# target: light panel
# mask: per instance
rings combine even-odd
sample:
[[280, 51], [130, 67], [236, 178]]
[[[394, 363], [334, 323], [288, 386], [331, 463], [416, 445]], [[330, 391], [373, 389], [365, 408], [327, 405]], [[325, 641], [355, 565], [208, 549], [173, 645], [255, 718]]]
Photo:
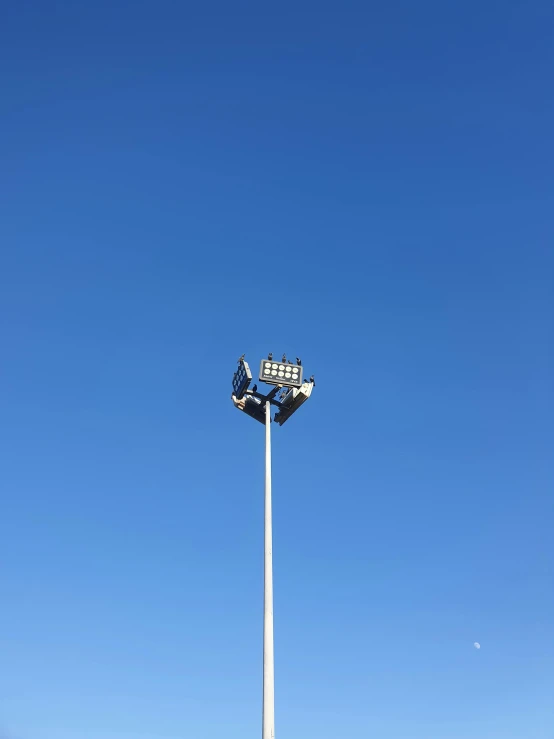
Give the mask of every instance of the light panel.
[[287, 421], [290, 416], [298, 410], [303, 403], [310, 398], [314, 386], [313, 382], [305, 382], [301, 388], [294, 388], [287, 392], [285, 397], [282, 401], [283, 404], [279, 411], [275, 416], [275, 421], [281, 426]]
[[245, 399], [245, 403], [244, 412], [249, 415], [256, 420], [265, 425], [266, 421], [266, 414], [265, 405], [258, 400], [248, 395]]
[[303, 367], [298, 365], [285, 362], [277, 362], [266, 359], [261, 361], [259, 379], [264, 382], [269, 384], [293, 387], [300, 387], [302, 383]]
[[266, 414], [265, 405], [261, 400], [250, 395], [247, 395], [241, 399], [237, 399], [233, 394], [232, 399], [236, 408], [250, 416], [261, 423], [265, 425], [266, 421]]
[[244, 396], [245, 392], [249, 386], [252, 379], [252, 375], [248, 363], [240, 359], [238, 368], [234, 375], [232, 383], [234, 394], [238, 400]]

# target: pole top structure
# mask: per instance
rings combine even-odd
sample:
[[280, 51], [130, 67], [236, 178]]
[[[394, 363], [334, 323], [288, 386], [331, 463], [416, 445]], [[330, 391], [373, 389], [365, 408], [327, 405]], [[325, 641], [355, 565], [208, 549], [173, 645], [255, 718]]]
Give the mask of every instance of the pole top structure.
[[231, 397], [236, 408], [260, 422], [265, 424], [265, 403], [268, 402], [277, 409], [274, 419], [279, 425], [283, 425], [303, 403], [310, 398], [315, 384], [313, 374], [308, 381], [304, 381], [303, 376], [304, 369], [301, 361], [297, 356], [295, 364], [288, 360], [284, 353], [281, 362], [273, 360], [273, 355], [270, 351], [267, 358], [260, 360], [259, 381], [272, 386], [271, 390], [265, 393], [259, 392], [257, 384], [250, 388], [253, 378], [249, 365], [246, 361], [244, 353], [238, 360], [238, 366], [233, 377], [233, 392]]

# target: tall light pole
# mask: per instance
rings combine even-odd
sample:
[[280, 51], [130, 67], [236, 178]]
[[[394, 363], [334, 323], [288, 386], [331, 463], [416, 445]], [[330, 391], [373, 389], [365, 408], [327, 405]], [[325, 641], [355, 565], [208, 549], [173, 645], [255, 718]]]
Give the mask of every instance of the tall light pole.
[[268, 399], [265, 404], [265, 485], [264, 526], [264, 618], [263, 641], [263, 703], [262, 726], [262, 739], [272, 739], [275, 735], [274, 702], [274, 659], [273, 616], [273, 569], [272, 546], [272, 494], [271, 471], [271, 404]]
[[284, 354], [282, 362], [274, 362], [271, 354], [261, 362], [259, 380], [274, 386], [267, 395], [258, 392], [255, 384], [252, 390], [248, 389], [252, 380], [250, 369], [243, 355], [238, 361], [238, 367], [233, 378], [233, 389], [232, 400], [237, 408], [265, 425], [265, 492], [264, 515], [264, 618], [263, 641], [263, 686], [262, 739], [275, 739], [274, 692], [274, 649], [272, 518], [271, 449], [271, 406], [275, 405], [279, 409], [274, 420], [281, 426], [310, 397], [315, 383], [312, 375], [309, 381], [304, 383], [302, 378], [303, 372], [300, 360], [294, 365], [286, 360]]

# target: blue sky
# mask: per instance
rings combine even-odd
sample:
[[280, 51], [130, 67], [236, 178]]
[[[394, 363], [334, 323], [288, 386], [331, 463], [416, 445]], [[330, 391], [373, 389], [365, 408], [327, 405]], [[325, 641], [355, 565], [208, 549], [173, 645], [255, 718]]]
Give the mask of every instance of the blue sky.
[[0, 734], [3, 739], [238, 739], [261, 734], [263, 428], [234, 409], [229, 398], [236, 358], [245, 351], [254, 366], [270, 350], [300, 357], [318, 382], [312, 400], [274, 436], [276, 732], [283, 739], [366, 737], [389, 739], [550, 739], [554, 723], [553, 466], [554, 187], [552, 3], [435, 2], [255, 4], [151, 2], [35, 2], [6, 3], [1, 16], [0, 231], [0, 496]]

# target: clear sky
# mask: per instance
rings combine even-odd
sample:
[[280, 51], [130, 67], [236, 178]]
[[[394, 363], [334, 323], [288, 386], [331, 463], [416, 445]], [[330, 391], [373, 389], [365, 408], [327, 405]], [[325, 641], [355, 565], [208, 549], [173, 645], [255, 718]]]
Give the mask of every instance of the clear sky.
[[278, 739], [551, 739], [554, 731], [554, 546], [553, 542], [554, 204], [554, 9], [551, 2], [219, 3], [24, 0], [3, 4], [0, 39], [0, 737], [12, 739], [240, 739], [261, 735], [263, 427], [235, 410], [230, 400], [232, 374], [243, 351], [254, 366], [270, 350], [300, 356], [318, 383], [311, 401], [283, 428], [274, 427], [276, 730]]

